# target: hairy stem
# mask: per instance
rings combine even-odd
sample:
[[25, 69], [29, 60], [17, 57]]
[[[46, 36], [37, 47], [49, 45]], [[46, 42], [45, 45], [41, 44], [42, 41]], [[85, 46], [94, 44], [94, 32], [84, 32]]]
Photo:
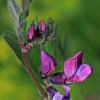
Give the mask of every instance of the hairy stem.
[[42, 87], [36, 77], [32, 70], [32, 69], [28, 60], [27, 52], [22, 52], [23, 59], [26, 67], [26, 69], [34, 82], [38, 89], [40, 93], [43, 97], [47, 99], [47, 95]]

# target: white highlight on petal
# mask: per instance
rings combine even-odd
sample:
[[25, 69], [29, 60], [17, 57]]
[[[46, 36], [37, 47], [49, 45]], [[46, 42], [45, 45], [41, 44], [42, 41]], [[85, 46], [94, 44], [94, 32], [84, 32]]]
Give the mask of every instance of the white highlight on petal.
[[70, 87], [66, 86], [67, 85], [62, 85], [62, 86], [65, 91], [67, 95], [70, 91], [71, 90]]
[[59, 92], [59, 91], [54, 95], [52, 100], [61, 100], [62, 98], [62, 96]]

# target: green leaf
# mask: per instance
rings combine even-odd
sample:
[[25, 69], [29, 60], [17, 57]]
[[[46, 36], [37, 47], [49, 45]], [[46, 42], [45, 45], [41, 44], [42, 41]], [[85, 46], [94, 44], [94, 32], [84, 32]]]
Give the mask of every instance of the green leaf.
[[12, 21], [14, 25], [15, 30], [17, 30], [18, 24], [18, 22], [19, 18], [17, 13], [12, 2], [11, 1], [7, 1], [8, 7]]
[[25, 30], [27, 26], [26, 17], [25, 13], [23, 12], [21, 12], [19, 16], [19, 20], [20, 28], [20, 35], [21, 41], [26, 42], [27, 40], [26, 35], [26, 31]]
[[21, 12], [19, 16], [19, 21], [20, 25], [25, 19], [26, 21], [26, 17], [24, 12]]
[[26, 16], [26, 18], [29, 14], [29, 8], [31, 0], [22, 0], [22, 12], [24, 12]]
[[19, 14], [21, 10], [21, 9], [17, 1], [18, 0], [12, 0], [12, 3], [18, 15], [19, 15]]
[[19, 16], [19, 21], [21, 29], [25, 30], [27, 25], [26, 18], [26, 12], [24, 11], [22, 11]]
[[18, 43], [17, 36], [11, 32], [9, 31], [4, 31], [3, 33], [3, 37], [10, 47], [11, 47], [18, 58], [22, 63], [24, 66], [24, 62], [23, 61], [21, 49]]
[[32, 0], [28, 0], [30, 4], [32, 1]]
[[[23, 65], [24, 65], [23, 59], [22, 56], [21, 48], [20, 47], [17, 39], [17, 35], [12, 33], [13, 32], [8, 31], [4, 31], [6, 32], [3, 32], [3, 37], [8, 44], [12, 49], [16, 55]], [[42, 80], [39, 75], [39, 69], [40, 65], [39, 60], [39, 53], [40, 51], [38, 46], [36, 46], [36, 47], [29, 51], [28, 54], [30, 64], [32, 67], [33, 71], [35, 74], [37, 78], [42, 85], [44, 85], [43, 81]]]

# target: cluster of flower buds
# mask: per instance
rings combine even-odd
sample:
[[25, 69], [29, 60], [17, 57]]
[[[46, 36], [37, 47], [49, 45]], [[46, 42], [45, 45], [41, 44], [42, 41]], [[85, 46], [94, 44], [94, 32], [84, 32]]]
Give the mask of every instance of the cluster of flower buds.
[[28, 34], [28, 42], [32, 42], [33, 41], [37, 38], [42, 35], [46, 32], [46, 25], [44, 21], [40, 21], [42, 22], [39, 22], [38, 27], [37, 25], [36, 30], [34, 24], [32, 23], [29, 29]]
[[45, 23], [43, 20], [41, 21], [36, 25], [33, 23], [31, 24], [29, 29], [27, 33], [28, 33], [27, 36], [28, 44], [25, 44], [24, 46], [26, 51], [27, 50], [28, 50], [32, 48], [33, 44], [44, 44], [46, 41], [51, 40], [52, 40], [54, 36], [53, 27], [53, 22], [51, 23]]
[[29, 29], [27, 37], [28, 37], [28, 42], [30, 43], [34, 41], [36, 39], [37, 39], [42, 36], [45, 35], [45, 38], [49, 39], [47, 38], [51, 35], [52, 37], [52, 34], [49, 34], [51, 30], [50, 27], [52, 26], [50, 24], [46, 24], [42, 19], [42, 21], [38, 23], [39, 24], [35, 26], [33, 23], [32, 23]]
[[49, 77], [50, 78], [50, 82], [54, 84], [61, 84], [66, 93], [65, 95], [61, 95], [58, 90], [57, 90], [53, 87], [52, 86], [48, 86], [47, 91], [49, 95], [52, 99], [53, 100], [70, 100], [70, 88], [67, 86], [66, 85], [68, 84], [80, 82], [84, 81], [86, 78], [92, 74], [92, 67], [87, 64], [82, 64], [83, 51], [81, 51], [77, 53], [72, 57], [68, 59], [64, 62], [64, 71], [62, 72], [58, 72], [53, 74], [53, 73], [55, 69], [55, 67], [57, 64], [56, 60], [49, 54], [44, 51], [41, 51], [41, 64], [40, 75], [42, 79], [45, 79]]

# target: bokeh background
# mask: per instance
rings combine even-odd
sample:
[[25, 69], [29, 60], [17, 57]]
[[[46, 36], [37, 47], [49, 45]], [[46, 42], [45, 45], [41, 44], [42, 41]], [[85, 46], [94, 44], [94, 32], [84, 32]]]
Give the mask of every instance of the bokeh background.
[[[71, 100], [100, 100], [100, 0], [33, 0], [31, 4], [29, 17], [26, 19], [30, 22], [34, 19], [37, 14], [39, 20], [43, 20], [48, 21], [46, 20], [50, 17], [55, 20], [55, 26], [58, 22], [58, 28], [56, 36], [56, 40], [54, 42], [54, 51], [55, 57], [58, 62], [57, 71], [63, 71], [63, 62], [68, 58], [72, 56], [77, 52], [82, 50], [84, 51], [83, 62], [88, 64], [94, 68], [94, 71], [92, 75], [83, 82], [82, 83], [74, 84], [70, 85], [71, 89]], [[8, 45], [3, 39], [2, 36], [2, 32], [5, 30], [9, 30], [14, 31], [14, 30], [10, 17], [7, 6], [6, 0], [0, 0], [0, 100], [38, 100], [40, 99], [36, 88], [25, 69], [23, 67], [19, 60], [16, 57], [12, 50]], [[54, 86], [56, 87], [62, 91], [61, 87], [57, 85]], [[49, 50], [48, 46], [46, 50]]]

